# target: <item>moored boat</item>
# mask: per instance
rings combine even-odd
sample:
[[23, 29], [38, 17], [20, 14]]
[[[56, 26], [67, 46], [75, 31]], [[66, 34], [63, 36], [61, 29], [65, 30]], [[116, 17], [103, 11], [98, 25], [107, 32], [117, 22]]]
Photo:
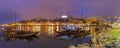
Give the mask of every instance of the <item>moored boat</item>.
[[5, 33], [3, 34], [7, 37], [15, 38], [24, 37], [28, 37], [36, 35], [38, 33], [40, 32], [38, 32], [26, 31], [15, 31], [10, 28], [6, 28], [1, 31]]
[[30, 37], [35, 35], [39, 32], [27, 32], [23, 31], [25, 32], [6, 32], [4, 33], [6, 37], [16, 38], [25, 37]]

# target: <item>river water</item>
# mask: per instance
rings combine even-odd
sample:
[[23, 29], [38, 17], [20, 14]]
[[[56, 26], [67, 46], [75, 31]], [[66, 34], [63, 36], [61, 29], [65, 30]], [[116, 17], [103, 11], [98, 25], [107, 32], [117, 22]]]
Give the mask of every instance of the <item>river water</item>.
[[82, 41], [76, 40], [78, 39], [70, 40], [70, 38], [67, 38], [63, 40], [64, 39], [53, 39], [53, 38], [57, 33], [54, 32], [54, 30], [60, 31], [64, 30], [62, 27], [58, 26], [41, 26], [39, 27], [35, 30], [40, 32], [34, 37], [25, 38], [17, 39], [11, 39], [5, 38], [3, 33], [1, 30], [0, 35], [0, 48], [68, 48], [69, 45], [73, 45], [77, 46], [79, 44], [89, 42], [89, 41], [91, 37], [82, 38]]

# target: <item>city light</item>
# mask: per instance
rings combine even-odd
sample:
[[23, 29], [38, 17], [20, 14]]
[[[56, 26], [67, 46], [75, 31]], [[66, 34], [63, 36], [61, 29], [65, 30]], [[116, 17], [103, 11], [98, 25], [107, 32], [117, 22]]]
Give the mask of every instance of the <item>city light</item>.
[[61, 17], [65, 19], [69, 17], [67, 15], [63, 15], [63, 16]]

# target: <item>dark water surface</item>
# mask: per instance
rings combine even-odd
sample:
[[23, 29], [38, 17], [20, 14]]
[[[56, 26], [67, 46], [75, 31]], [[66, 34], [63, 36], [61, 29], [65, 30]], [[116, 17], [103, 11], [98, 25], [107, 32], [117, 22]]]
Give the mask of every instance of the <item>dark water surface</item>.
[[26, 39], [18, 40], [19, 39], [13, 40], [15, 39], [8, 41], [8, 40], [4, 38], [4, 40], [1, 36], [0, 43], [0, 48], [67, 48], [71, 43], [71, 41], [58, 40], [51, 38], [53, 37], [42, 35], [38, 36], [39, 38]]
[[[37, 37], [24, 38], [20, 39], [14, 39], [8, 40], [8, 39], [4, 37], [3, 32], [0, 32], [0, 39], [1, 37], [0, 42], [0, 48], [68, 48], [68, 46], [72, 44], [72, 45], [76, 45], [80, 43], [81, 43], [80, 41], [76, 40], [77, 39], [70, 41], [72, 40], [66, 39], [68, 40], [63, 40], [53, 39], [53, 37], [57, 34], [53, 31], [52, 30], [54, 29], [48, 30], [47, 31], [47, 32], [44, 30], [48, 29], [50, 28], [48, 28], [42, 27], [40, 33], [39, 33], [36, 35]], [[84, 43], [89, 41], [90, 37], [85, 37], [87, 38], [83, 38], [82, 41], [82, 43]]]

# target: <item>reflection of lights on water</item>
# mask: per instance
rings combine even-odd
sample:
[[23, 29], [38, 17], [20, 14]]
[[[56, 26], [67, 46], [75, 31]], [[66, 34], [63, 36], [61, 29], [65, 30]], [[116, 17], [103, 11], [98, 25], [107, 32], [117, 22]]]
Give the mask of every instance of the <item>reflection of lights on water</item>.
[[49, 26], [45, 26], [45, 32], [47, 33], [49, 28], [47, 27]]
[[30, 27], [28, 25], [27, 27], [27, 31], [30, 31]]
[[57, 31], [59, 31], [59, 26], [57, 26]]
[[50, 29], [50, 26], [48, 26], [48, 34], [51, 30]]
[[36, 31], [41, 31], [41, 27], [40, 26], [36, 26]]
[[48, 35], [53, 35], [54, 33], [54, 27], [52, 26], [48, 26]]
[[51, 35], [55, 34], [54, 33], [54, 28], [55, 27], [51, 26]]
[[18, 40], [20, 39], [15, 39]]
[[33, 26], [32, 29], [34, 31], [36, 31], [36, 26]]
[[69, 37], [67, 36], [61, 36], [61, 39], [67, 40]]
[[4, 40], [3, 36], [1, 39]]
[[[53, 35], [54, 33], [54, 29], [56, 28], [56, 31], [60, 31], [68, 29], [77, 30], [75, 29], [80, 28], [84, 30], [90, 30], [95, 28], [89, 26], [89, 23], [87, 27], [85, 25], [87, 24], [82, 24], [78, 23], [80, 24], [67, 23], [63, 23], [61, 24], [65, 26], [60, 26], [59, 24], [61, 23], [56, 22], [58, 23], [53, 23], [49, 22], [47, 25], [49, 26], [45, 26], [45, 32], [50, 35]], [[40, 27], [43, 26], [37, 23], [29, 23], [27, 24], [19, 24], [18, 27], [19, 30], [28, 31], [41, 31], [42, 28]], [[54, 25], [55, 25], [55, 26], [54, 27]], [[56, 25], [57, 25], [58, 26], [56, 26]], [[63, 30], [63, 28], [64, 28], [64, 29]], [[44, 30], [44, 29], [43, 28], [43, 30]]]
[[24, 39], [22, 40], [26, 41], [28, 40]]
[[22, 25], [21, 23], [19, 29], [22, 30]]

